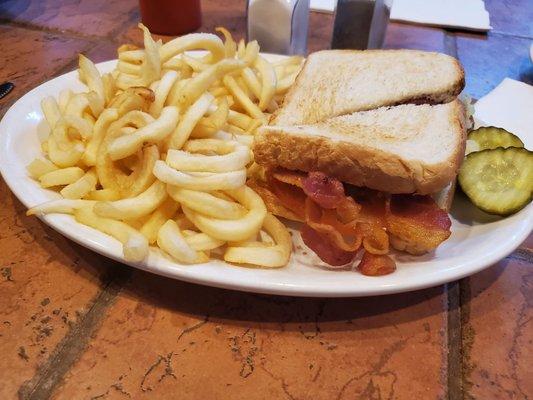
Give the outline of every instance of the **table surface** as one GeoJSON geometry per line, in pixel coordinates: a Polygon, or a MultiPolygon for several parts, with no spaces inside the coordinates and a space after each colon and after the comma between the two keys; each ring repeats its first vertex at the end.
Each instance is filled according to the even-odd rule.
{"type": "MultiPolygon", "coordinates": [[[[0,334],[0,399],[175,399],[418,399],[532,399],[533,319],[533,235],[528,238],[515,252],[491,268],[458,282],[416,292],[375,298],[337,299],[290,298],[234,292],[175,281],[133,269],[90,252],[68,240],[34,218],[25,217],[25,210],[0,180],[0,334]]],[[[17,98],[44,81],[75,68],[79,51],[98,61],[114,58],[117,44],[127,42],[140,43],[137,0],[5,0],[0,3],[0,81],[11,80],[16,86],[12,93],[0,101],[0,118],[17,98]]],[[[533,8],[528,0],[485,0],[494,29],[487,35],[395,24],[389,24],[385,47],[433,50],[456,55],[465,66],[468,93],[477,98],[487,93],[506,76],[533,83],[533,68],[527,54],[533,37],[533,8]]],[[[201,31],[211,31],[220,24],[242,37],[245,27],[245,1],[202,0],[204,22],[201,31]]],[[[329,48],[333,19],[332,15],[311,13],[309,50],[329,48]]]]}

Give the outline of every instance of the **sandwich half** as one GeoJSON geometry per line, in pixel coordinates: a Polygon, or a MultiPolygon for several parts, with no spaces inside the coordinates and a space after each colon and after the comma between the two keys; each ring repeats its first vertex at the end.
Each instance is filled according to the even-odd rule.
{"type": "Polygon", "coordinates": [[[450,102],[455,99],[464,87],[465,79],[463,68],[455,58],[439,53],[410,50],[326,50],[310,54],[295,82],[286,96],[282,107],[277,110],[271,121],[272,125],[291,125],[312,124],[331,117],[388,106],[410,103],[419,104],[437,104],[450,102]]]}
{"type": "Polygon", "coordinates": [[[306,172],[320,171],[345,183],[391,193],[407,193],[430,194],[440,191],[455,178],[464,154],[465,138],[463,106],[458,99],[449,103],[436,105],[403,105],[353,113],[331,118],[312,124],[288,126],[273,125],[262,128],[255,139],[254,148],[255,162],[269,169],[278,167],[306,172]]]}
{"type": "Polygon", "coordinates": [[[390,248],[420,254],[433,250],[450,235],[451,223],[447,213],[453,195],[454,181],[464,155],[466,136],[464,107],[456,97],[464,86],[464,74],[456,60],[445,55],[415,51],[323,51],[310,56],[283,104],[267,126],[260,128],[255,138],[253,149],[255,162],[266,170],[263,179],[251,179],[249,183],[262,196],[271,212],[282,217],[302,222],[302,239],[322,260],[331,265],[348,265],[359,251],[363,249],[363,260],[358,268],[371,276],[389,272],[394,263],[388,255],[390,248]]]}

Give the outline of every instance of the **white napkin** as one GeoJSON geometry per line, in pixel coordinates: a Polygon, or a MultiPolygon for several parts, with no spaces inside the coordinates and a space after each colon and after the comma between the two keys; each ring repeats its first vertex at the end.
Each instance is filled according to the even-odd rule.
{"type": "Polygon", "coordinates": [[[310,7],[311,11],[321,12],[326,13],[334,13],[337,1],[338,0],[310,0],[310,7]]]}
{"type": "Polygon", "coordinates": [[[518,136],[529,150],[533,150],[533,86],[506,77],[499,85],[488,94],[476,102],[474,106],[475,110],[474,116],[484,126],[490,125],[504,128],[518,136]]]}
{"type": "Polygon", "coordinates": [[[392,6],[390,18],[392,20],[407,22],[411,22],[425,25],[460,28],[477,31],[487,31],[491,29],[489,18],[489,14],[486,10],[482,0],[394,0],[392,6]]]}

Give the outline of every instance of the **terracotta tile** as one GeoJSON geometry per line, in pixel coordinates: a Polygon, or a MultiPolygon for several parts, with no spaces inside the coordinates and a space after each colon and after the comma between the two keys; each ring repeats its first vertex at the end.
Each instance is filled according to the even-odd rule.
{"type": "MultiPolygon", "coordinates": [[[[4,182],[0,179],[0,197],[1,201],[0,218],[3,228],[0,237],[0,283],[2,294],[0,298],[0,345],[2,380],[0,387],[0,399],[14,398],[21,384],[32,378],[39,366],[46,362],[58,344],[74,323],[85,313],[100,290],[101,275],[107,271],[109,263],[67,240],[34,218],[24,217],[25,209],[8,190],[4,182]]],[[[76,59],[77,53],[91,46],[90,42],[79,39],[68,38],[44,32],[4,25],[0,29],[0,51],[3,55],[0,64],[2,77],[15,83],[15,90],[1,102],[0,116],[6,111],[9,105],[32,88],[60,73],[66,65],[76,59]]]]}
{"type": "MultiPolygon", "coordinates": [[[[110,60],[113,60],[117,58],[117,52],[118,44],[115,42],[107,40],[101,40],[86,49],[82,53],[90,59],[95,63],[98,63],[110,60]]],[[[78,69],[78,59],[79,58],[75,57],[60,70],[56,73],[59,75],[78,69]]]]}
{"type": "Polygon", "coordinates": [[[475,98],[482,97],[495,87],[506,77],[533,84],[533,73],[529,56],[529,48],[532,40],[515,37],[505,36],[497,34],[479,35],[462,33],[457,35],[457,49],[459,58],[465,69],[466,75],[466,92],[475,98]]]}
{"type": "Polygon", "coordinates": [[[445,314],[443,310],[444,296],[441,288],[395,296],[361,299],[304,299],[246,294],[198,286],[138,272],[114,305],[108,311],[105,321],[77,363],[66,376],[64,385],[56,390],[54,399],[88,398],[104,395],[115,398],[125,395],[135,399],[152,398],[168,398],[199,399],[245,398],[250,400],[270,398],[311,399],[348,399],[359,398],[432,399],[443,398],[445,393],[445,314]]]}
{"type": "Polygon", "coordinates": [[[204,0],[201,2],[202,10],[202,25],[198,31],[205,32],[214,32],[215,27],[222,26],[229,30],[239,38],[241,37],[245,38],[246,32],[246,1],[238,0],[204,0]]]}
{"type": "Polygon", "coordinates": [[[1,374],[0,399],[14,399],[20,386],[34,375],[36,371],[49,357],[63,337],[90,307],[94,297],[100,292],[102,275],[109,269],[110,263],[66,239],[40,222],[36,217],[25,217],[25,209],[8,190],[4,182],[0,178],[0,219],[2,226],[0,241],[0,355],[0,368],[1,374]]]}
{"type": "Polygon", "coordinates": [[[533,338],[533,273],[531,269],[533,261],[529,253],[529,260],[524,260],[509,258],[486,270],[469,278],[464,285],[463,315],[465,319],[463,333],[466,356],[465,362],[466,370],[466,387],[469,398],[484,399],[527,399],[533,397],[533,382],[531,378],[531,361],[533,357],[533,349],[531,345],[533,338]]]}
{"type": "Polygon", "coordinates": [[[383,47],[391,49],[400,48],[414,49],[430,51],[445,52],[444,44],[445,34],[441,29],[390,22],[388,26],[383,47]]]}
{"type": "Polygon", "coordinates": [[[31,89],[41,83],[54,77],[59,70],[76,58],[78,53],[92,44],[84,40],[64,37],[49,33],[5,25],[0,25],[0,51],[2,55],[0,62],[1,80],[8,80],[15,84],[14,90],[0,102],[0,118],[14,101],[31,89]]]}
{"type": "Polygon", "coordinates": [[[62,1],[52,0],[29,1],[7,0],[0,3],[0,18],[61,31],[77,32],[85,35],[106,36],[114,35],[121,31],[138,8],[138,0],[93,0],[89,1],[69,0],[62,1]]]}

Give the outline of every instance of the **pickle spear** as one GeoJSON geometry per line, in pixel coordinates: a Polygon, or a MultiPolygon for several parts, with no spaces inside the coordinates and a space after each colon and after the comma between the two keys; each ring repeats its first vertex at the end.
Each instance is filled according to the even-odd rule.
{"type": "Polygon", "coordinates": [[[512,147],[506,148],[499,147],[495,149],[491,149],[470,153],[465,159],[459,171],[458,180],[464,192],[477,207],[490,214],[507,215],[517,212],[528,204],[532,200],[533,184],[533,152],[523,148],[512,147]]]}

